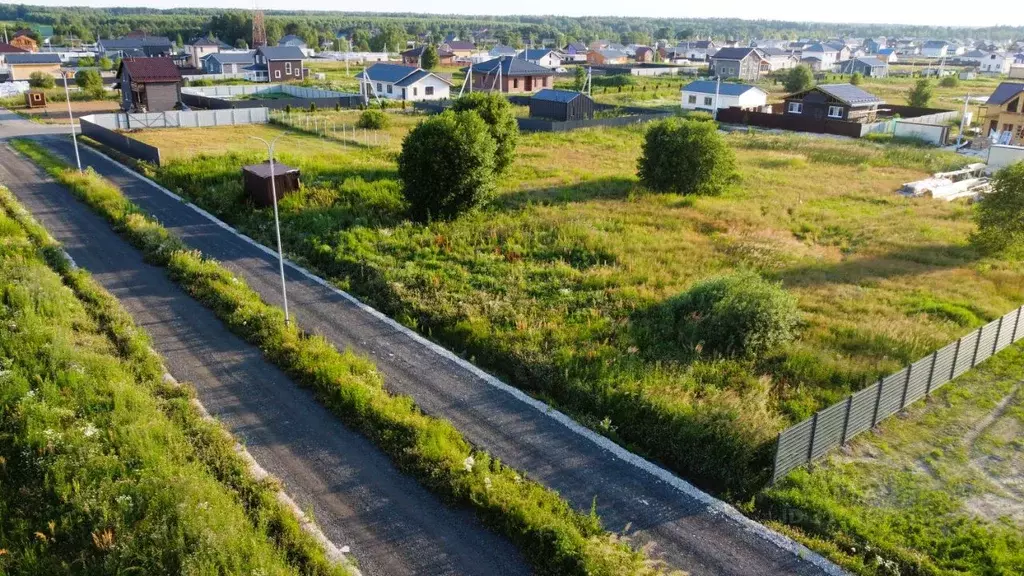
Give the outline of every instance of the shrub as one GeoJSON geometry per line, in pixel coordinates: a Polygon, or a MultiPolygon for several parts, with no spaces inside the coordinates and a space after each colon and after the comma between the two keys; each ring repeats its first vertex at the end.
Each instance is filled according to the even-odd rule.
{"type": "Polygon", "coordinates": [[[957,75],[951,75],[943,77],[940,81],[940,86],[947,88],[954,88],[959,87],[960,81],[957,75]]]}
{"type": "Polygon", "coordinates": [[[583,66],[577,66],[574,70],[573,88],[577,91],[582,91],[586,83],[587,73],[583,66]]]}
{"type": "Polygon", "coordinates": [[[495,157],[497,145],[488,132],[487,125],[475,111],[447,111],[422,122],[406,135],[398,161],[398,171],[411,215],[415,220],[450,219],[481,204],[488,198],[493,187],[495,157]]]}
{"type": "Polygon", "coordinates": [[[914,87],[908,91],[907,100],[909,105],[917,107],[927,107],[934,93],[933,85],[929,79],[924,78],[917,81],[914,87]]]}
{"type": "Polygon", "coordinates": [[[856,86],[860,85],[863,81],[863,76],[860,72],[856,72],[851,75],[850,84],[856,86]]]}
{"type": "Polygon", "coordinates": [[[91,57],[83,57],[78,59],[78,67],[91,67],[96,65],[95,58],[91,57]]]}
{"type": "Polygon", "coordinates": [[[423,52],[420,61],[420,66],[426,70],[430,70],[436,67],[439,63],[439,56],[436,47],[432,45],[428,45],[423,52]]]}
{"type": "Polygon", "coordinates": [[[710,122],[714,120],[713,115],[709,112],[701,110],[695,110],[691,111],[687,111],[683,116],[687,119],[693,121],[710,122]]]}
{"type": "Polygon", "coordinates": [[[390,117],[383,111],[379,109],[374,109],[370,108],[362,112],[356,124],[358,128],[378,130],[387,128],[390,123],[390,117]]]}
{"type": "Polygon", "coordinates": [[[112,70],[114,63],[110,58],[103,56],[98,61],[98,65],[101,70],[107,71],[112,70]]]}
{"type": "Polygon", "coordinates": [[[37,71],[31,73],[29,79],[29,85],[33,88],[49,89],[55,87],[55,80],[53,76],[43,72],[37,71]]]}
{"type": "Polygon", "coordinates": [[[75,73],[75,82],[82,90],[92,94],[102,94],[104,90],[102,78],[97,70],[81,70],[75,73]]]}
{"type": "Polygon", "coordinates": [[[612,75],[592,77],[592,82],[595,86],[616,87],[631,86],[635,84],[635,81],[631,75],[625,74],[616,74],[612,75]]]}
{"type": "Polygon", "coordinates": [[[809,89],[814,86],[814,79],[812,70],[807,65],[801,64],[791,69],[787,74],[785,78],[784,85],[787,91],[791,93],[803,91],[809,89]]]}
{"type": "Polygon", "coordinates": [[[1018,162],[998,171],[993,179],[993,191],[985,196],[977,206],[976,215],[978,230],[971,240],[987,251],[996,252],[1024,242],[1024,162],[1018,162]]]}
{"type": "Polygon", "coordinates": [[[519,135],[518,125],[510,102],[500,95],[480,92],[474,92],[455,100],[452,109],[456,112],[474,110],[484,121],[488,125],[489,133],[496,143],[495,170],[499,174],[504,172],[511,164],[514,159],[515,150],[519,135]]]}
{"type": "Polygon", "coordinates": [[[638,175],[642,183],[651,190],[689,194],[718,195],[737,177],[734,154],[717,131],[717,125],[711,122],[673,118],[653,125],[647,130],[638,165],[638,175]]]}
{"type": "Polygon", "coordinates": [[[676,334],[681,345],[689,347],[701,346],[703,351],[723,355],[752,356],[763,354],[793,339],[799,318],[796,298],[785,291],[780,285],[768,282],[754,272],[739,272],[698,282],[688,290],[668,303],[675,323],[676,334]]]}

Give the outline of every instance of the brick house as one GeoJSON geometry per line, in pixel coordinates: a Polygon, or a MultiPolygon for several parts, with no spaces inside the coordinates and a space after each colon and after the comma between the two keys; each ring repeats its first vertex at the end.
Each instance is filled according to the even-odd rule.
{"type": "Polygon", "coordinates": [[[636,62],[645,63],[653,62],[655,52],[649,47],[640,47],[636,49],[635,58],[636,62]]]}
{"type": "Polygon", "coordinates": [[[598,49],[590,51],[587,55],[587,62],[591,64],[600,65],[607,65],[624,64],[628,63],[628,55],[623,51],[612,49],[598,49]]]}
{"type": "Polygon", "coordinates": [[[472,71],[472,82],[473,90],[480,91],[492,91],[496,90],[506,93],[532,93],[544,88],[553,88],[553,71],[524,59],[504,56],[473,65],[463,71],[472,71]]]}
{"type": "Polygon", "coordinates": [[[178,68],[170,58],[135,58],[122,60],[117,72],[117,78],[121,92],[122,109],[128,111],[138,111],[157,112],[174,110],[180,102],[180,92],[182,77],[178,68]]]}
{"type": "Polygon", "coordinates": [[[300,81],[304,78],[304,70],[302,66],[304,55],[300,48],[293,46],[277,46],[275,47],[260,47],[253,53],[253,65],[246,68],[247,78],[256,82],[277,82],[300,81]]]}

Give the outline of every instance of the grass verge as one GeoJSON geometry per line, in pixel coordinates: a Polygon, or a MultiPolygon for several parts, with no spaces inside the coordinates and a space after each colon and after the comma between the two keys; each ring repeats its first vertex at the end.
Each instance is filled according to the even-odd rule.
{"type": "Polygon", "coordinates": [[[15,141],[13,145],[105,218],[151,262],[164,267],[187,292],[213,310],[232,330],[262,350],[266,357],[313,391],[318,399],[344,421],[370,438],[404,470],[449,501],[471,506],[487,525],[517,543],[539,574],[617,575],[658,573],[657,566],[615,536],[604,531],[596,514],[580,514],[556,493],[524,477],[484,452],[474,449],[449,422],[423,414],[409,397],[388,394],[382,385],[382,378],[371,362],[347,350],[342,352],[321,336],[305,334],[293,325],[285,325],[282,311],[263,302],[255,291],[220,265],[191,250],[159,224],[143,215],[115,186],[93,172],[78,173],[34,141],[15,141]]]}
{"type": "MultiPolygon", "coordinates": [[[[239,486],[250,479],[242,466],[235,468],[242,481],[225,481],[236,459],[229,436],[214,424],[202,421],[189,402],[185,388],[171,389],[162,383],[163,367],[146,340],[117,302],[84,272],[71,268],[53,239],[18,205],[8,190],[0,189],[0,399],[0,574],[106,574],[126,572],[192,574],[274,574],[343,575],[348,571],[327,562],[313,541],[300,535],[293,543],[281,537],[281,526],[297,525],[293,516],[279,509],[274,515],[276,500],[248,501],[239,486]]],[[[258,494],[263,487],[254,485],[248,494],[258,494]]]]}

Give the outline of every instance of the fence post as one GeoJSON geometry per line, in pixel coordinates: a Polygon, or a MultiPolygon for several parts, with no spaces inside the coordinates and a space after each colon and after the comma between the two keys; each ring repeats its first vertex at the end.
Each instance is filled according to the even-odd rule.
{"type": "Polygon", "coordinates": [[[1019,327],[1022,310],[1024,310],[1024,305],[1023,307],[1018,308],[1011,339],[1011,343],[1016,342],[1017,332],[1019,327]]]}
{"type": "Polygon", "coordinates": [[[816,430],[819,416],[819,412],[816,412],[812,418],[812,422],[809,442],[806,461],[811,463],[816,434],[816,430]]]}
{"type": "Polygon", "coordinates": [[[1003,320],[1003,316],[1001,316],[997,325],[997,330],[996,335],[993,342],[992,350],[990,355],[993,355],[997,353],[1003,320]]]}
{"type": "Polygon", "coordinates": [[[782,448],[781,444],[782,436],[783,432],[779,432],[777,436],[776,445],[776,451],[775,460],[773,466],[773,471],[772,476],[771,483],[774,484],[778,476],[779,472],[779,462],[782,448]]]}
{"type": "Polygon", "coordinates": [[[972,356],[971,364],[971,368],[975,367],[976,363],[977,355],[979,350],[983,332],[984,326],[978,328],[976,341],[972,356]]]}
{"type": "Polygon", "coordinates": [[[902,394],[900,406],[901,410],[905,408],[906,404],[909,385],[913,364],[908,364],[907,371],[902,394]]]}
{"type": "Polygon", "coordinates": [[[878,391],[876,395],[876,400],[874,405],[872,421],[872,427],[876,426],[878,421],[878,413],[880,402],[881,395],[883,390],[884,378],[883,378],[878,381],[878,391]]]}
{"type": "Polygon", "coordinates": [[[848,427],[851,409],[852,409],[853,396],[852,394],[847,398],[847,402],[846,409],[844,415],[844,420],[842,429],[841,440],[840,444],[845,445],[847,441],[848,427]]]}
{"type": "Polygon", "coordinates": [[[932,360],[930,364],[929,374],[928,379],[926,383],[926,388],[925,393],[926,399],[930,394],[935,368],[937,360],[938,351],[937,350],[932,353],[932,360]]]}
{"type": "Polygon", "coordinates": [[[960,348],[961,347],[962,337],[956,341],[956,345],[955,347],[948,380],[952,380],[955,373],[956,366],[960,348]]]}

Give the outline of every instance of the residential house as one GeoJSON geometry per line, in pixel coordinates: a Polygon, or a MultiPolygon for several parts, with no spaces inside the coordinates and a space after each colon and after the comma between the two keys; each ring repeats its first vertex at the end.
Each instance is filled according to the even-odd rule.
{"type": "Polygon", "coordinates": [[[587,54],[589,51],[588,47],[582,43],[576,42],[567,44],[562,50],[562,54],[566,56],[566,60],[572,62],[585,62],[587,59],[587,54]]]}
{"type": "Polygon", "coordinates": [[[833,68],[834,71],[842,74],[849,74],[860,73],[862,76],[878,78],[888,76],[888,64],[880,59],[872,57],[863,57],[861,58],[855,58],[845,61],[837,62],[833,68]]]}
{"type": "Polygon", "coordinates": [[[1024,145],[1024,83],[1012,82],[1002,82],[988,99],[983,114],[985,119],[983,124],[991,132],[1010,133],[1008,144],[1024,145]]]}
{"type": "Polygon", "coordinates": [[[464,59],[468,58],[476,51],[476,47],[474,43],[466,41],[461,41],[456,39],[456,40],[447,41],[441,44],[440,51],[443,51],[452,53],[456,59],[464,59]]]}
{"type": "Polygon", "coordinates": [[[422,61],[422,56],[427,46],[426,45],[422,45],[399,53],[399,55],[403,64],[407,66],[420,66],[422,61]]]}
{"type": "Polygon", "coordinates": [[[295,47],[301,49],[307,48],[306,42],[298,36],[293,34],[289,34],[282,37],[276,45],[280,47],[295,47]]]}
{"type": "Polygon", "coordinates": [[[878,97],[850,84],[822,84],[808,90],[790,95],[785,98],[785,113],[804,116],[819,120],[829,119],[865,123],[872,122],[876,119],[878,108],[883,101],[878,97]]]}
{"type": "Polygon", "coordinates": [[[229,45],[216,39],[211,39],[207,37],[203,37],[192,40],[187,47],[189,55],[188,64],[195,68],[201,68],[203,58],[208,55],[231,49],[229,45]]]}
{"type": "Polygon", "coordinates": [[[531,118],[546,118],[558,121],[575,121],[592,119],[594,115],[594,102],[588,95],[575,91],[547,89],[543,89],[530,97],[529,108],[529,114],[531,118]]]}
{"type": "Polygon", "coordinates": [[[154,37],[142,35],[143,36],[128,36],[118,39],[98,39],[98,49],[106,55],[118,57],[132,56],[139,57],[170,57],[173,52],[172,42],[167,37],[154,37]]]}
{"type": "Polygon", "coordinates": [[[653,49],[645,46],[641,46],[636,49],[634,57],[635,61],[641,63],[649,63],[654,61],[654,57],[655,53],[653,49]]]}
{"type": "Polygon", "coordinates": [[[767,60],[769,64],[770,71],[785,70],[793,68],[799,64],[799,59],[791,52],[775,47],[758,48],[767,60]]]}
{"type": "Polygon", "coordinates": [[[800,64],[804,65],[811,69],[812,72],[822,72],[822,60],[818,57],[811,56],[802,58],[801,57],[800,64]]]}
{"type": "Polygon", "coordinates": [[[6,43],[0,42],[0,67],[4,66],[4,59],[6,55],[11,54],[25,54],[29,53],[29,52],[21,48],[16,47],[6,43]]]}
{"type": "Polygon", "coordinates": [[[895,48],[884,48],[876,51],[876,57],[880,60],[882,60],[889,64],[893,64],[898,62],[898,57],[895,48]]]}
{"type": "Polygon", "coordinates": [[[276,47],[260,47],[253,53],[253,64],[246,68],[247,76],[251,81],[262,82],[301,81],[304,77],[304,70],[302,66],[304,55],[300,48],[292,46],[278,46],[276,47]]]}
{"type": "Polygon", "coordinates": [[[506,93],[532,93],[544,88],[553,88],[553,71],[523,59],[509,56],[502,56],[485,62],[474,64],[468,69],[472,69],[472,85],[474,91],[498,91],[506,93]]]}
{"type": "Polygon", "coordinates": [[[710,112],[719,109],[737,107],[749,110],[758,110],[766,106],[768,94],[763,90],[754,86],[738,83],[719,82],[707,80],[693,81],[682,88],[681,105],[684,110],[702,110],[710,112]]]}
{"type": "Polygon", "coordinates": [[[553,50],[547,49],[527,49],[519,54],[519,56],[533,63],[546,68],[555,69],[561,66],[561,57],[556,54],[553,50]]]}
{"type": "Polygon", "coordinates": [[[231,52],[220,52],[209,54],[201,59],[201,68],[204,74],[237,74],[245,72],[245,68],[253,64],[253,51],[231,52]]]}
{"type": "Polygon", "coordinates": [[[979,66],[980,72],[993,75],[997,75],[1008,74],[1015,57],[1002,52],[993,52],[980,62],[979,66]]]}
{"type": "Polygon", "coordinates": [[[182,79],[180,71],[170,58],[130,58],[122,60],[117,72],[117,78],[121,92],[121,105],[123,110],[132,111],[161,112],[175,109],[179,105],[182,79]]]}
{"type": "Polygon", "coordinates": [[[54,76],[59,78],[61,62],[59,55],[55,53],[5,53],[2,58],[9,71],[10,81],[28,80],[31,74],[35,72],[40,72],[54,76]]]}
{"type": "Polygon", "coordinates": [[[830,70],[836,62],[843,60],[849,59],[850,51],[846,46],[836,43],[817,43],[808,47],[801,52],[801,58],[815,57],[821,59],[821,68],[824,70],[830,70]]]}
{"type": "Polygon", "coordinates": [[[360,92],[367,100],[378,98],[413,101],[449,99],[450,95],[451,81],[419,67],[385,63],[375,63],[355,76],[360,82],[360,92]]]}
{"type": "Polygon", "coordinates": [[[952,55],[952,46],[949,42],[940,40],[933,40],[931,41],[926,41],[922,46],[920,55],[931,58],[943,58],[952,55]]]}
{"type": "Polygon", "coordinates": [[[597,49],[589,52],[587,56],[587,63],[595,65],[616,65],[628,63],[628,57],[625,52],[617,50],[607,49],[597,49]]]}
{"type": "Polygon", "coordinates": [[[896,41],[895,45],[896,53],[900,56],[915,56],[921,54],[921,47],[915,40],[909,39],[901,39],[896,41]]]}
{"type": "Polygon", "coordinates": [[[711,58],[711,70],[714,75],[723,78],[733,78],[743,81],[756,81],[771,71],[769,62],[758,48],[723,48],[717,51],[711,58]]]}
{"type": "Polygon", "coordinates": [[[992,52],[982,50],[977,48],[963,54],[959,59],[967,62],[971,62],[979,66],[992,52]]]}
{"type": "Polygon", "coordinates": [[[493,58],[514,57],[518,52],[516,49],[506,45],[499,44],[495,46],[489,51],[489,55],[493,58]]]}
{"type": "Polygon", "coordinates": [[[18,30],[11,38],[9,42],[11,45],[29,52],[38,52],[38,44],[36,40],[30,36],[32,30],[18,30]]]}
{"type": "Polygon", "coordinates": [[[709,57],[715,54],[720,47],[711,40],[699,40],[697,41],[680,43],[675,50],[676,54],[682,54],[683,58],[694,61],[707,61],[709,57]]]}
{"type": "Polygon", "coordinates": [[[874,54],[878,54],[880,50],[884,49],[888,47],[888,40],[884,37],[869,38],[864,42],[863,46],[868,53],[874,54]]]}

